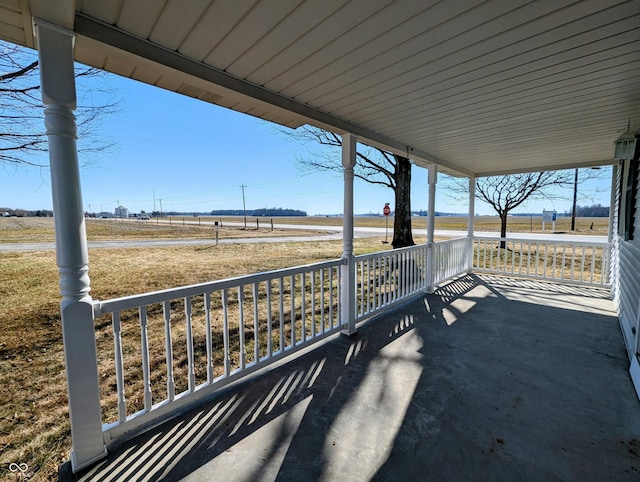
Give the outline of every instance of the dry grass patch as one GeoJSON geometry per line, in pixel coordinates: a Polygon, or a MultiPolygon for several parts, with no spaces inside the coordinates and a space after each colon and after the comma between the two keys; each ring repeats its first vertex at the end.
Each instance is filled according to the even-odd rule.
{"type": "Polygon", "coordinates": [[[54,241],[53,222],[53,218],[23,218],[12,217],[8,218],[0,218],[0,242],[11,243],[45,242],[50,241],[54,241]]]}
{"type": "Polygon", "coordinates": [[[500,248],[499,242],[489,242],[478,245],[474,248],[474,268],[496,270],[509,274],[541,277],[548,279],[566,280],[598,284],[602,282],[602,278],[606,273],[605,251],[602,247],[574,246],[569,243],[562,246],[528,244],[516,241],[508,242],[505,248],[500,248]]]}
{"type": "MultiPolygon", "coordinates": [[[[9,463],[27,463],[32,480],[56,480],[58,464],[67,461],[70,439],[59,308],[58,277],[54,252],[0,253],[0,294],[3,300],[3,309],[0,315],[2,334],[0,338],[0,386],[4,387],[0,401],[0,481],[13,476],[8,470],[9,463]]],[[[90,249],[90,273],[93,299],[106,299],[236,276],[338,258],[342,251],[342,243],[338,241],[321,242],[230,245],[170,248],[136,249],[90,249]]],[[[103,317],[95,323],[102,367],[112,367],[113,338],[108,317],[103,317]]],[[[101,371],[104,385],[110,392],[105,398],[104,413],[114,414],[115,379],[106,368],[101,371]]],[[[381,238],[355,240],[355,250],[358,255],[391,247],[381,244],[381,238]]],[[[159,383],[166,368],[163,351],[150,354],[156,379],[159,383]]],[[[131,323],[131,342],[126,348],[132,360],[136,360],[135,338],[139,341],[139,326],[131,323]]],[[[202,342],[203,332],[201,321],[196,321],[198,365],[202,365],[202,342]]],[[[143,402],[134,398],[129,401],[134,407],[143,402]]],[[[139,370],[139,361],[134,361],[131,370],[139,370]]],[[[157,326],[152,328],[159,337],[157,326]]]]}
{"type": "Polygon", "coordinates": [[[9,476],[7,470],[10,463],[27,463],[30,473],[43,473],[36,478],[45,479],[54,475],[59,462],[68,456],[68,427],[62,344],[59,320],[59,306],[57,296],[57,272],[54,252],[21,254],[5,254],[0,257],[0,294],[3,300],[2,321],[2,334],[0,338],[0,385],[3,389],[0,407],[0,479],[9,476]]]}
{"type": "MultiPolygon", "coordinates": [[[[196,221],[190,221],[192,224],[177,221],[171,224],[148,221],[105,219],[98,219],[88,218],[86,222],[87,237],[89,241],[102,241],[132,239],[215,239],[215,227],[207,224],[198,225],[196,221]]],[[[21,243],[54,242],[55,238],[53,223],[53,218],[0,218],[0,243],[21,243]]],[[[271,230],[269,226],[263,224],[258,231],[254,226],[249,225],[246,230],[241,227],[224,225],[218,228],[218,236],[220,240],[244,238],[317,235],[319,231],[276,229],[271,230]]]]}

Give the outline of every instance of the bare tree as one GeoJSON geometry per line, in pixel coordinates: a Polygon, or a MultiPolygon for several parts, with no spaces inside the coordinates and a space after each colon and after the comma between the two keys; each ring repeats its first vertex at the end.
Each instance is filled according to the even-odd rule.
{"type": "MultiPolygon", "coordinates": [[[[31,50],[0,41],[0,164],[44,167],[48,165],[42,160],[42,153],[47,152],[47,140],[44,128],[37,53],[31,50]]],[[[119,101],[114,100],[109,88],[104,83],[104,73],[96,69],[79,66],[76,69],[78,105],[76,110],[80,152],[90,155],[83,160],[85,165],[94,154],[108,150],[114,143],[100,133],[99,119],[117,111],[119,101]]]]}
{"type": "Polygon", "coordinates": [[[503,239],[506,235],[508,214],[527,200],[546,196],[544,192],[553,186],[563,186],[566,182],[566,176],[557,172],[548,172],[529,173],[483,178],[477,178],[476,183],[476,193],[477,197],[491,206],[498,214],[501,221],[500,235],[503,239]]]}
{"type": "MultiPolygon", "coordinates": [[[[354,170],[354,176],[369,183],[384,186],[393,190],[395,195],[394,218],[394,225],[392,247],[397,248],[415,245],[412,235],[410,193],[411,195],[411,164],[408,158],[401,156],[376,148],[358,145],[354,170]]],[[[343,170],[340,151],[336,149],[325,149],[309,148],[309,156],[297,160],[303,170],[315,171],[319,170],[332,171],[341,174],[343,170]]],[[[294,131],[282,130],[280,132],[298,141],[337,148],[342,145],[341,137],[331,132],[306,125],[294,131]]]]}
{"type": "MultiPolygon", "coordinates": [[[[590,169],[582,169],[578,176],[578,169],[567,170],[536,172],[479,178],[476,179],[476,197],[493,208],[501,219],[500,235],[503,239],[506,235],[508,214],[528,200],[543,199],[552,199],[567,198],[561,191],[569,187],[573,187],[575,196],[575,187],[578,183],[603,176],[601,172],[590,169]]],[[[468,191],[468,183],[464,180],[449,177],[450,181],[446,185],[450,192],[451,197],[458,197],[468,191]]],[[[502,242],[501,247],[506,243],[502,242]]]]}

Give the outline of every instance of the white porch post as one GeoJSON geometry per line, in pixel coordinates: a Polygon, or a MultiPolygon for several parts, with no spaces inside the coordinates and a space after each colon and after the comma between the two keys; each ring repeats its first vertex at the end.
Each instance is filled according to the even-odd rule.
{"type": "Polygon", "coordinates": [[[428,206],[427,239],[427,292],[431,293],[434,291],[433,280],[433,262],[435,219],[435,200],[437,177],[437,166],[432,164],[428,166],[428,206]]]}
{"type": "Polygon", "coordinates": [[[619,164],[614,164],[612,167],[611,190],[610,201],[609,226],[608,233],[608,242],[610,246],[613,240],[614,230],[613,231],[615,216],[617,216],[616,204],[616,200],[618,187],[617,183],[618,169],[620,169],[619,164]]]}
{"type": "Polygon", "coordinates": [[[475,177],[469,177],[469,202],[468,225],[467,271],[468,273],[472,273],[473,263],[473,249],[474,245],[473,241],[474,231],[475,202],[475,177]]]}
{"type": "Polygon", "coordinates": [[[73,58],[74,32],[40,20],[35,20],[39,58],[42,95],[44,106],[46,132],[48,137],[56,245],[56,255],[60,278],[62,328],[67,378],[72,440],[71,462],[74,472],[105,456],[106,452],[103,440],[99,392],[93,310],[88,273],[88,256],[76,143],[77,133],[74,111],[76,106],[75,80],[73,58]]]}
{"type": "Polygon", "coordinates": [[[350,336],[356,332],[355,323],[355,266],[353,253],[354,221],[354,168],[356,160],[356,137],[351,134],[343,134],[342,139],[342,163],[344,171],[344,198],[343,221],[343,253],[342,258],[347,260],[347,264],[341,267],[341,323],[346,327],[342,332],[350,336]]]}

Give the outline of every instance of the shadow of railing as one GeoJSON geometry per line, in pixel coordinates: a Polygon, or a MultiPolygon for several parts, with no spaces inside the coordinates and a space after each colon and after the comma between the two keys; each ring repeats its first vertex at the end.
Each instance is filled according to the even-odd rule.
{"type": "MultiPolygon", "coordinates": [[[[425,480],[458,480],[472,478],[475,469],[505,471],[504,447],[523,445],[525,453],[542,452],[545,462],[563,450],[561,443],[540,419],[548,415],[568,430],[589,433],[590,438],[578,448],[586,451],[603,426],[587,425],[580,413],[604,406],[608,386],[620,398],[625,391],[625,359],[615,330],[616,318],[605,311],[585,314],[560,304],[546,306],[504,296],[507,288],[535,293],[564,291],[565,285],[469,273],[438,288],[434,294],[417,297],[361,325],[353,337],[338,336],[288,362],[231,387],[185,414],[111,450],[108,459],[81,474],[80,480],[179,480],[189,475],[198,480],[224,479],[235,480],[425,480]],[[465,454],[464,462],[451,463],[456,454],[465,454]]],[[[526,473],[545,475],[539,460],[515,467],[506,477],[526,473]]],[[[606,290],[571,286],[572,295],[606,299],[606,290]]],[[[628,437],[624,429],[609,423],[611,437],[628,437]]],[[[63,467],[60,479],[71,476],[63,467]]],[[[602,417],[619,417],[614,413],[605,412],[602,417]]],[[[563,467],[571,462],[553,459],[563,467]]]]}
{"type": "MultiPolygon", "coordinates": [[[[331,424],[340,413],[369,370],[369,364],[383,348],[414,328],[414,314],[402,312],[402,306],[369,324],[352,337],[341,335],[335,336],[322,345],[265,373],[260,372],[226,389],[176,418],[110,449],[108,458],[78,475],[78,480],[102,481],[113,480],[175,480],[192,473],[234,447],[264,431],[268,433],[267,451],[256,456],[254,472],[256,478],[269,467],[277,473],[281,468],[273,461],[284,458],[294,437],[303,437],[307,444],[312,439],[313,423],[304,423],[307,413],[324,412],[326,423],[331,424]],[[300,430],[306,431],[304,435],[296,434],[300,430]]],[[[60,480],[72,480],[67,463],[60,471],[60,480]]]]}
{"type": "Polygon", "coordinates": [[[478,279],[494,287],[500,287],[517,288],[533,290],[540,292],[557,294],[556,293],[568,294],[588,298],[610,298],[610,289],[606,287],[584,286],[567,283],[558,284],[554,282],[544,281],[511,277],[507,275],[502,275],[480,274],[478,279]]]}

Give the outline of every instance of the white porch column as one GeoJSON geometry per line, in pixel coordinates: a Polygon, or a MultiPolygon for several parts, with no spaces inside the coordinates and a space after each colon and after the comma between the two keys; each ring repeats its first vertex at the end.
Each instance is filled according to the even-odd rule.
{"type": "Polygon", "coordinates": [[[347,260],[347,264],[341,267],[341,323],[347,327],[342,332],[348,335],[356,333],[355,322],[355,266],[353,253],[354,221],[354,168],[356,161],[356,137],[351,134],[343,134],[342,139],[342,162],[344,173],[343,242],[343,253],[342,258],[347,260]]]}
{"type": "Polygon", "coordinates": [[[620,168],[620,164],[614,164],[612,167],[611,190],[610,201],[609,226],[608,233],[608,242],[611,247],[613,239],[614,234],[615,234],[613,228],[614,224],[615,216],[617,216],[616,201],[618,186],[617,181],[618,171],[620,168]]]}
{"type": "Polygon", "coordinates": [[[435,199],[437,179],[437,166],[432,164],[428,166],[428,211],[427,234],[427,292],[431,293],[434,291],[433,280],[433,253],[435,222],[435,199]]]}
{"type": "Polygon", "coordinates": [[[60,274],[61,310],[63,338],[68,388],[72,441],[71,461],[74,472],[105,456],[106,450],[103,442],[93,310],[88,273],[88,256],[76,143],[77,133],[74,111],[76,107],[75,80],[73,58],[74,32],[37,19],[35,25],[39,57],[42,95],[44,106],[46,132],[48,137],[56,245],[56,256],[60,274]]]}
{"type": "Polygon", "coordinates": [[[619,163],[612,166],[611,191],[608,236],[609,253],[607,265],[608,269],[606,274],[608,283],[610,283],[612,293],[615,300],[618,288],[616,284],[616,279],[619,268],[618,264],[619,260],[618,253],[613,251],[619,246],[618,243],[614,243],[614,236],[618,236],[619,228],[617,218],[620,207],[615,201],[620,194],[620,202],[622,202],[622,194],[617,192],[620,188],[617,181],[621,166],[619,163]]]}
{"type": "Polygon", "coordinates": [[[467,272],[470,273],[472,272],[473,264],[473,249],[474,245],[473,241],[474,229],[475,203],[475,191],[476,181],[475,177],[469,177],[469,202],[468,225],[468,237],[467,260],[467,272]]]}

